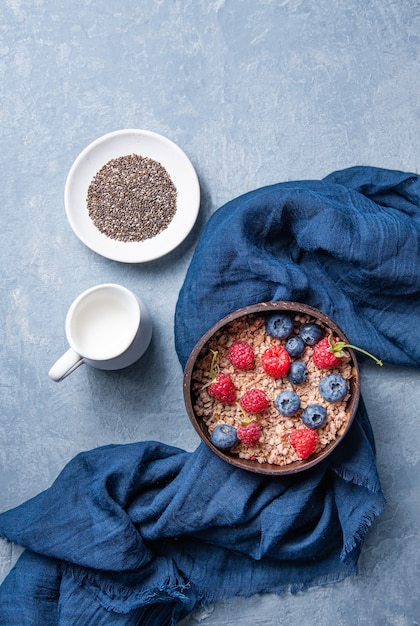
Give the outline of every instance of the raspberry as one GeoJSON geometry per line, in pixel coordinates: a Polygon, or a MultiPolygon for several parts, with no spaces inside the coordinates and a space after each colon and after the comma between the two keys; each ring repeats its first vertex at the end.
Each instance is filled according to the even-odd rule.
{"type": "Polygon", "coordinates": [[[236,391],[232,380],[228,374],[223,373],[219,373],[211,384],[207,388],[209,395],[214,398],[225,404],[234,404],[236,397],[236,391]]]}
{"type": "Polygon", "coordinates": [[[304,428],[295,430],[291,433],[289,438],[290,442],[296,453],[300,459],[305,459],[309,457],[315,450],[316,446],[318,442],[318,436],[316,431],[308,428],[304,428]]]}
{"type": "Polygon", "coordinates": [[[338,365],[341,361],[340,357],[336,356],[333,351],[331,344],[332,342],[334,345],[334,339],[329,337],[325,337],[314,346],[312,358],[315,365],[320,368],[330,369],[338,365]]]}
{"type": "Polygon", "coordinates": [[[248,370],[253,367],[255,358],[253,350],[251,346],[245,342],[239,341],[232,344],[228,352],[228,359],[235,369],[242,370],[248,370]]]}
{"type": "Polygon", "coordinates": [[[290,357],[287,351],[281,345],[275,345],[266,349],[262,355],[261,358],[262,367],[268,375],[274,378],[279,378],[286,374],[290,366],[290,357]]]}
{"type": "Polygon", "coordinates": [[[264,391],[259,389],[250,389],[241,397],[240,402],[241,407],[248,413],[253,414],[259,413],[266,409],[268,405],[268,401],[266,395],[264,391]]]}
{"type": "Polygon", "coordinates": [[[314,348],[313,353],[313,361],[316,366],[320,368],[330,369],[338,365],[343,357],[347,356],[343,349],[348,348],[352,348],[372,358],[379,367],[383,365],[382,361],[378,359],[373,355],[366,351],[351,344],[348,344],[338,340],[331,336],[323,338],[314,348]]]}
{"type": "Polygon", "coordinates": [[[237,428],[237,435],[240,441],[246,446],[251,447],[257,444],[261,435],[261,429],[258,423],[254,421],[247,424],[243,424],[237,428]]]}

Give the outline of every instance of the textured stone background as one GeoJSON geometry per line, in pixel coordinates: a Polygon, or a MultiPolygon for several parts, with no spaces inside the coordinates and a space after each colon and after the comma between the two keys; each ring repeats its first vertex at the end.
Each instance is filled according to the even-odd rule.
{"type": "MultiPolygon", "coordinates": [[[[177,295],[204,221],[223,203],[253,188],[281,181],[322,177],[335,170],[359,164],[419,172],[419,1],[415,0],[94,0],[3,0],[0,6],[1,256],[0,484],[0,511],[12,507],[47,487],[74,454],[103,444],[155,439],[193,450],[199,442],[182,407],[182,372],[173,346],[173,316],[177,295]],[[200,217],[190,237],[174,252],[158,261],[132,266],[103,259],[82,245],[72,232],[64,215],[63,194],[65,179],[73,160],[86,145],[106,132],[132,127],[156,131],[172,139],[188,154],[198,173],[202,194],[200,217]],[[154,338],[148,354],[132,368],[111,374],[83,367],[61,384],[51,383],[46,371],[66,347],[62,328],[67,307],[78,293],[100,282],[119,282],[131,288],[148,303],[154,319],[154,338]]],[[[389,504],[365,540],[358,577],[333,586],[281,598],[270,595],[221,602],[189,617],[184,624],[212,626],[254,625],[325,626],[413,626],[419,624],[419,436],[420,376],[419,371],[363,366],[363,392],[376,436],[379,472],[389,504]]],[[[0,576],[5,577],[21,549],[0,540],[0,576]]]]}

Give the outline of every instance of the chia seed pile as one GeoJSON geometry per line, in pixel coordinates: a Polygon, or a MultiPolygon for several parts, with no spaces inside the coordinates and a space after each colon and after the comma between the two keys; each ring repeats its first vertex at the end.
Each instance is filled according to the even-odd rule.
{"type": "Polygon", "coordinates": [[[90,183],[87,195],[87,206],[89,215],[96,227],[109,238],[124,242],[139,242],[155,237],[168,227],[176,213],[177,195],[176,188],[165,168],[158,161],[136,154],[131,154],[110,160],[99,170],[90,183]]]}

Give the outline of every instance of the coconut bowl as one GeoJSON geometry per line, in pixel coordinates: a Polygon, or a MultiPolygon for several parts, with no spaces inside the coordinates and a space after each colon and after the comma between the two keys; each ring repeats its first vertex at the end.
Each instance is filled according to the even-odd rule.
{"type": "MultiPolygon", "coordinates": [[[[244,307],[229,314],[212,326],[201,338],[192,350],[184,371],[183,392],[187,412],[192,424],[202,441],[220,458],[231,465],[251,472],[276,476],[287,475],[309,470],[327,458],[346,436],[354,420],[360,397],[360,373],[356,357],[352,349],[346,347],[345,369],[341,372],[341,364],[336,369],[312,372],[314,366],[311,362],[312,346],[306,346],[302,356],[291,360],[306,360],[311,379],[333,372],[342,373],[346,379],[348,390],[346,398],[342,401],[340,410],[342,423],[335,427],[338,418],[329,416],[330,410],[327,406],[327,421],[324,430],[319,429],[319,443],[316,450],[306,458],[298,458],[290,448],[288,436],[292,430],[306,426],[301,421],[301,411],[287,419],[279,415],[279,425],[275,430],[280,432],[279,440],[273,442],[265,455],[265,445],[259,446],[258,454],[254,454],[252,448],[246,448],[241,444],[229,450],[223,450],[213,444],[210,438],[215,424],[226,421],[223,413],[230,416],[236,411],[236,421],[240,420],[243,413],[238,401],[234,403],[234,409],[227,407],[210,397],[205,386],[210,384],[209,361],[215,350],[220,357],[223,371],[230,373],[240,395],[246,387],[246,377],[250,375],[250,384],[254,386],[256,371],[260,367],[259,385],[268,385],[269,402],[274,405],[274,394],[288,388],[300,394],[299,385],[292,387],[286,376],[274,381],[270,378],[265,382],[265,372],[261,375],[260,351],[265,348],[267,342],[284,344],[285,340],[273,338],[266,333],[265,320],[273,313],[285,312],[291,315],[294,321],[294,333],[298,334],[299,327],[306,322],[317,322],[326,334],[330,334],[347,344],[348,340],[344,333],[334,320],[318,309],[297,302],[274,301],[260,303],[244,307]],[[256,351],[255,363],[251,371],[238,373],[226,360],[226,354],[232,342],[249,339],[256,351]],[[284,451],[284,456],[278,456],[279,449],[284,451]],[[249,333],[244,337],[243,328],[249,333]],[[274,463],[272,454],[277,455],[274,463]],[[276,389],[273,393],[273,384],[276,389]]],[[[262,417],[253,415],[250,419],[258,421],[262,417]]],[[[301,410],[305,405],[305,398],[301,397],[301,410]]],[[[271,418],[270,427],[275,418],[271,418]]]]}

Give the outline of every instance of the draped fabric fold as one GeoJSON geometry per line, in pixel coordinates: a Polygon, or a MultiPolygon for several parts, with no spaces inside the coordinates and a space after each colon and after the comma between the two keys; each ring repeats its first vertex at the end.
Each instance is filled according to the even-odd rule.
{"type": "MultiPolygon", "coordinates": [[[[346,438],[327,459],[308,472],[277,478],[250,473],[226,464],[201,443],[193,453],[154,441],[107,446],[79,454],[64,468],[50,488],[21,505],[0,515],[0,535],[26,548],[0,588],[0,623],[19,626],[120,625],[174,625],[196,608],[214,600],[263,592],[299,591],[312,585],[335,582],[355,573],[364,536],[385,504],[375,463],[375,448],[371,425],[362,399],[355,420],[346,438]]],[[[351,341],[378,355],[385,363],[420,366],[420,342],[411,342],[409,326],[420,324],[420,184],[417,175],[374,168],[357,167],[334,173],[323,180],[282,183],[244,194],[216,211],[205,226],[178,298],[175,317],[175,342],[182,367],[197,340],[216,321],[236,308],[262,301],[279,300],[300,301],[319,308],[336,320],[351,341]]]]}
{"type": "Polygon", "coordinates": [[[411,328],[415,328],[420,315],[420,189],[419,176],[412,174],[367,167],[355,167],[331,174],[322,180],[281,183],[252,191],[229,202],[213,214],[205,226],[180,293],[175,320],[176,347],[181,361],[184,365],[197,339],[221,317],[243,306],[263,301],[278,300],[302,302],[318,308],[334,319],[343,329],[350,341],[381,357],[385,362],[420,367],[420,343],[412,341],[411,328]]]}

